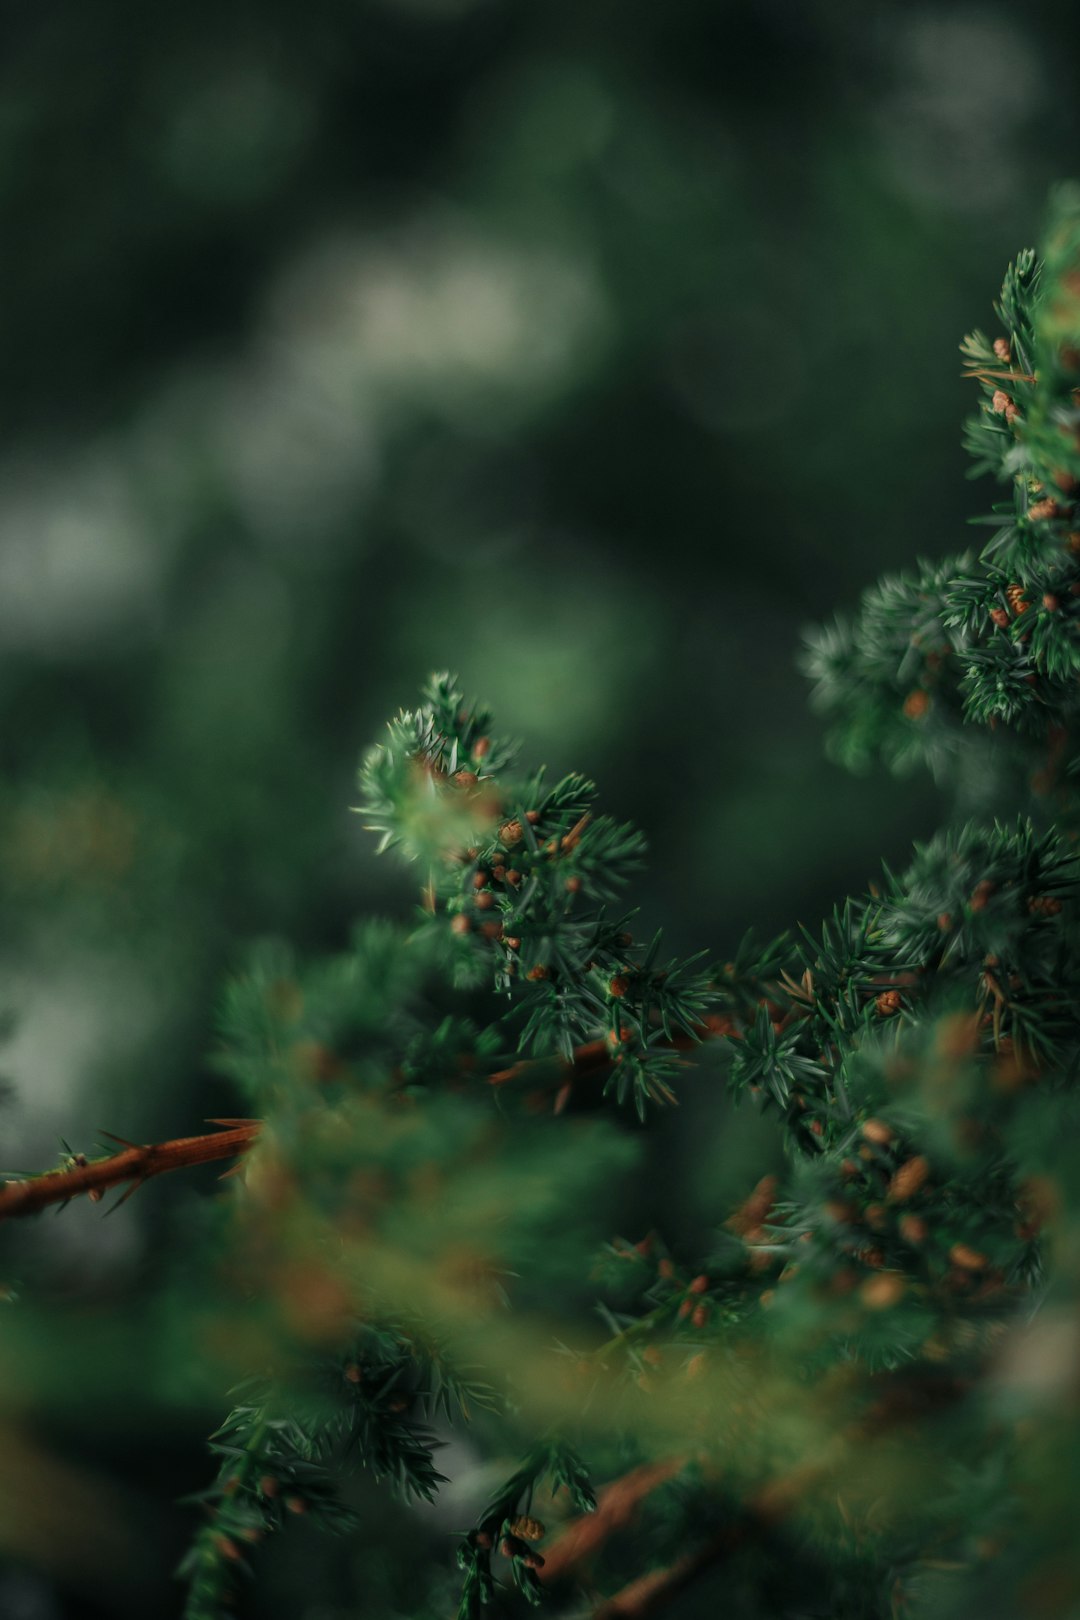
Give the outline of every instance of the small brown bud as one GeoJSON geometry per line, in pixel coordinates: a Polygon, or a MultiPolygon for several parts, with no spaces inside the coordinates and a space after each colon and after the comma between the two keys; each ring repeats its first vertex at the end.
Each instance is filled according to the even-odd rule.
{"type": "Polygon", "coordinates": [[[902,1010],[902,998],[899,990],[891,989],[882,992],[875,997],[875,1007],[879,1016],[884,1017],[894,1016],[902,1010]]]}
{"type": "Polygon", "coordinates": [[[498,882],[502,882],[506,878],[507,872],[506,866],[499,862],[493,866],[492,873],[493,879],[498,882]]]}
{"type": "Polygon", "coordinates": [[[363,1379],[363,1373],[361,1367],[355,1363],[351,1363],[344,1368],[343,1375],[345,1379],[354,1384],[360,1384],[363,1379]]]}
{"type": "Polygon", "coordinates": [[[230,1538],[217,1532],[212,1539],[215,1547],[223,1557],[233,1561],[239,1560],[241,1556],[240,1550],[230,1538]]]}
{"type": "Polygon", "coordinates": [[[896,1305],[903,1297],[905,1290],[904,1278],[898,1273],[882,1272],[881,1274],[865,1280],[859,1290],[860,1299],[867,1308],[874,1310],[886,1309],[896,1305]]]}
{"type": "Polygon", "coordinates": [[[483,1550],[490,1550],[494,1544],[493,1536],[487,1530],[481,1529],[476,1532],[474,1536],[474,1544],[483,1550]]]}
{"type": "Polygon", "coordinates": [[[642,1358],[645,1363],[654,1367],[661,1365],[663,1360],[663,1356],[661,1351],[656,1345],[649,1345],[642,1353],[642,1358]]]}
{"type": "Polygon", "coordinates": [[[905,1242],[913,1246],[919,1246],[925,1241],[929,1233],[928,1223],[920,1216],[908,1213],[900,1217],[899,1228],[900,1235],[905,1242]]]}
{"type": "Polygon", "coordinates": [[[1010,615],[1004,607],[998,606],[990,610],[990,618],[996,626],[1003,629],[1007,627],[1010,621],[1010,615]]]}
{"type": "Polygon", "coordinates": [[[965,1271],[974,1271],[983,1269],[987,1263],[986,1256],[968,1245],[963,1243],[953,1244],[949,1252],[949,1258],[953,1265],[965,1271]]]}
{"type": "Polygon", "coordinates": [[[550,975],[550,971],[546,964],[536,964],[526,975],[530,981],[540,981],[548,979],[550,975]]]}
{"type": "Polygon", "coordinates": [[[506,871],[506,881],[511,885],[515,887],[521,884],[522,878],[521,873],[515,869],[511,868],[506,871]]]}
{"type": "Polygon", "coordinates": [[[565,888],[569,893],[576,894],[580,892],[582,887],[582,878],[576,874],[567,878],[565,884],[565,888]]]}
{"type": "Polygon", "coordinates": [[[1023,587],[1018,584],[1009,584],[1005,590],[1006,598],[1015,615],[1020,616],[1032,606],[1025,596],[1023,587]]]}
{"type": "Polygon", "coordinates": [[[495,904],[495,896],[488,890],[483,890],[476,895],[475,900],[475,905],[478,910],[489,910],[493,908],[495,904]]]}
{"type": "Polygon", "coordinates": [[[609,981],[608,988],[609,994],[616,999],[620,999],[626,996],[630,989],[630,979],[623,975],[616,975],[609,981]]]}
{"type": "Polygon", "coordinates": [[[928,712],[930,705],[930,698],[928,693],[920,688],[909,693],[903,704],[903,713],[908,719],[915,720],[922,719],[928,712]]]}
{"type": "Polygon", "coordinates": [[[307,1505],[303,1498],[292,1494],[291,1496],[285,1498],[285,1507],[291,1513],[298,1516],[302,1516],[308,1512],[307,1505]]]}
{"type": "Polygon", "coordinates": [[[1061,600],[1057,595],[1051,592],[1045,592],[1042,599],[1042,604],[1045,610],[1049,612],[1058,612],[1061,608],[1061,600]]]}
{"type": "Polygon", "coordinates": [[[259,1489],[262,1495],[271,1499],[277,1496],[279,1489],[279,1482],[273,1475],[263,1475],[259,1482],[259,1489]]]}
{"type": "Polygon", "coordinates": [[[916,1194],[929,1178],[929,1164],[924,1155],[917,1155],[900,1166],[890,1180],[886,1196],[890,1202],[905,1202],[916,1194]]]}
{"type": "Polygon", "coordinates": [[[530,824],[534,825],[540,821],[540,812],[534,809],[526,812],[526,819],[530,824]]]}
{"type": "Polygon", "coordinates": [[[451,919],[450,928],[455,934],[464,935],[468,934],[471,930],[471,923],[469,918],[463,914],[457,914],[451,919]]]}
{"type": "Polygon", "coordinates": [[[485,758],[490,751],[491,744],[489,738],[485,736],[481,736],[473,743],[472,754],[475,760],[481,760],[485,758]]]}
{"type": "Polygon", "coordinates": [[[987,907],[990,896],[993,892],[994,886],[990,880],[983,879],[976,886],[969,902],[970,909],[978,913],[987,907]]]}
{"type": "Polygon", "coordinates": [[[700,1330],[705,1327],[708,1316],[708,1307],[705,1302],[701,1302],[693,1310],[691,1319],[693,1328],[700,1330]]]}
{"type": "Polygon", "coordinates": [[[521,842],[524,835],[524,831],[521,821],[515,818],[502,825],[499,830],[499,838],[502,844],[507,847],[512,847],[521,842]]]}
{"type": "Polygon", "coordinates": [[[527,1516],[521,1516],[512,1521],[509,1527],[510,1533],[522,1539],[528,1541],[537,1541],[543,1538],[546,1533],[546,1527],[540,1520],[527,1516]]]}
{"type": "Polygon", "coordinates": [[[480,871],[475,874],[473,878],[473,887],[478,890],[484,889],[489,884],[489,876],[484,872],[480,871]]]}
{"type": "Polygon", "coordinates": [[[1018,406],[1014,402],[1010,400],[1006,406],[1004,412],[1006,422],[1011,425],[1020,418],[1021,413],[1018,406]]]}
{"type": "Polygon", "coordinates": [[[620,947],[624,949],[629,948],[633,943],[633,934],[627,931],[623,931],[616,935],[615,943],[620,947]]]}
{"type": "Polygon", "coordinates": [[[997,337],[993,343],[993,350],[998,359],[1004,364],[1011,364],[1011,352],[1009,343],[1004,337],[997,337]]]}
{"type": "Polygon", "coordinates": [[[664,1257],[659,1261],[658,1268],[658,1273],[661,1278],[670,1279],[674,1276],[674,1265],[670,1258],[664,1257]]]}
{"type": "Polygon", "coordinates": [[[943,932],[948,932],[953,927],[951,914],[943,913],[938,916],[937,923],[938,929],[943,932]]]}
{"type": "Polygon", "coordinates": [[[882,1204],[873,1203],[865,1206],[864,1215],[867,1224],[873,1231],[881,1231],[886,1223],[886,1210],[882,1204]]]}
{"type": "Polygon", "coordinates": [[[476,773],[472,771],[463,769],[454,773],[453,781],[461,787],[470,787],[474,785],[478,782],[478,777],[476,773]]]}
{"type": "Polygon", "coordinates": [[[886,1145],[892,1141],[894,1133],[888,1125],[877,1119],[873,1118],[864,1122],[861,1128],[861,1133],[867,1141],[882,1146],[886,1145]]]}
{"type": "Polygon", "coordinates": [[[484,938],[492,940],[496,940],[500,938],[502,934],[503,925],[500,919],[487,919],[481,925],[480,931],[484,938]]]}
{"type": "Polygon", "coordinates": [[[991,409],[994,413],[1005,415],[1013,402],[1008,394],[1004,390],[998,389],[993,393],[991,401],[991,409]]]}
{"type": "Polygon", "coordinates": [[[1028,509],[1028,518],[1034,521],[1050,520],[1060,516],[1061,509],[1056,501],[1052,498],[1048,497],[1033,503],[1028,509]]]}
{"type": "Polygon", "coordinates": [[[699,1274],[693,1278],[689,1285],[689,1292],[693,1294],[700,1295],[708,1291],[709,1281],[707,1275],[703,1274],[699,1274]]]}
{"type": "Polygon", "coordinates": [[[515,951],[520,949],[521,942],[520,938],[511,936],[506,938],[504,942],[507,948],[515,951]]]}

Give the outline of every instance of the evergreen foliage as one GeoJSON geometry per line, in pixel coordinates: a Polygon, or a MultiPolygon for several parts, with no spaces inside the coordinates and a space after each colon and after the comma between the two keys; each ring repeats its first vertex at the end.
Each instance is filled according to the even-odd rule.
{"type": "MultiPolygon", "coordinates": [[[[220,1620],[257,1542],[303,1513],[346,1531],[351,1517],[339,1482],[356,1462],[409,1503],[439,1497],[443,1441],[463,1430],[503,1482],[462,1516],[457,1558],[460,1620],[542,1601],[609,1615],[648,1614],[714,1565],[731,1575],[741,1615],[1072,1615],[1080,1601],[1072,1457],[1079,1439],[1076,1076],[1080,1060],[1080,868],[1075,849],[1080,586],[1080,193],[1060,192],[1042,255],[1021,254],[1005,276],[994,335],[966,338],[963,360],[982,397],[964,435],[975,466],[1005,486],[986,545],[874,586],[857,615],[813,636],[807,657],[837,752],[849,764],[926,765],[957,788],[956,818],[813,933],[740,948],[729,961],[667,955],[659,933],[639,938],[623,897],[645,853],[641,834],[600,811],[591,781],[519,770],[516,749],[444,674],[363,758],[358,810],[366,826],[415,870],[421,903],[410,927],[366,922],[340,956],[305,964],[281,945],[262,945],[223,997],[219,1065],[261,1122],[235,1195],[215,1207],[214,1305],[243,1381],[210,1448],[219,1467],[185,1564],[189,1620],[220,1620]],[[707,1041],[731,1092],[774,1117],[787,1155],[784,1178],[748,1174],[745,1195],[705,1254],[682,1255],[654,1234],[613,1236],[610,1218],[654,1110],[677,1101],[680,1072],[707,1041]]],[[[447,1579],[435,1570],[427,1614],[446,1613],[447,1579]]]]}

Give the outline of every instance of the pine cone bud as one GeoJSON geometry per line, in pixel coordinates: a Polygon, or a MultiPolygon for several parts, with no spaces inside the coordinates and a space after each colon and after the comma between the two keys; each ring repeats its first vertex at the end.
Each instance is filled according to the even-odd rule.
{"type": "Polygon", "coordinates": [[[472,754],[475,760],[482,760],[489,754],[491,745],[490,740],[487,736],[482,736],[475,740],[472,749],[472,754]]]}
{"type": "Polygon", "coordinates": [[[1001,389],[996,389],[993,394],[991,401],[991,408],[994,413],[1005,415],[1013,402],[1009,395],[1001,389]]]}
{"type": "Polygon", "coordinates": [[[705,1327],[708,1316],[708,1308],[706,1303],[701,1302],[693,1310],[691,1319],[693,1328],[700,1330],[705,1327]]]}
{"type": "Polygon", "coordinates": [[[987,1263],[986,1256],[968,1245],[963,1243],[953,1244],[949,1252],[949,1258],[953,1265],[965,1271],[974,1271],[983,1269],[987,1263]]]}
{"type": "Polygon", "coordinates": [[[708,1278],[705,1274],[699,1274],[689,1283],[689,1292],[693,1294],[704,1294],[708,1289],[709,1283],[708,1278]]]}
{"type": "Polygon", "coordinates": [[[1019,418],[1021,414],[1018,406],[1010,400],[1005,409],[1004,413],[1007,424],[1011,425],[1019,418]]]}
{"type": "Polygon", "coordinates": [[[928,1223],[920,1216],[912,1214],[904,1214],[898,1223],[900,1235],[905,1242],[913,1246],[919,1246],[924,1242],[929,1234],[928,1223]]]}
{"type": "Polygon", "coordinates": [[[615,998],[620,999],[626,996],[630,989],[630,979],[623,975],[616,975],[609,981],[608,990],[610,995],[615,998]]]}
{"type": "Polygon", "coordinates": [[[489,881],[488,875],[484,872],[480,871],[473,876],[473,887],[477,890],[483,889],[488,885],[489,881]]]}
{"type": "Polygon", "coordinates": [[[478,775],[473,771],[462,769],[454,773],[453,779],[456,784],[462,787],[470,787],[478,783],[478,775]]]}
{"type": "Polygon", "coordinates": [[[524,835],[524,830],[520,820],[512,819],[499,828],[499,838],[502,844],[507,847],[513,847],[521,841],[524,835]]]}
{"type": "Polygon", "coordinates": [[[1024,595],[1023,587],[1018,584],[1009,584],[1005,590],[1005,595],[1015,615],[1020,616],[1029,609],[1031,605],[1024,595]]]}
{"type": "Polygon", "coordinates": [[[550,969],[544,964],[536,964],[526,975],[529,980],[536,982],[548,979],[550,975],[550,969]]]}
{"type": "Polygon", "coordinates": [[[930,704],[929,694],[925,690],[917,689],[908,694],[903,704],[903,712],[906,717],[912,720],[917,720],[923,718],[929,710],[930,704]]]}
{"type": "Polygon", "coordinates": [[[884,1272],[879,1275],[866,1279],[860,1287],[859,1296],[863,1304],[869,1309],[878,1310],[894,1307],[902,1298],[905,1291],[904,1278],[897,1272],[884,1272]]]}
{"type": "Polygon", "coordinates": [[[471,923],[469,918],[463,914],[457,914],[451,920],[450,927],[452,932],[459,935],[467,935],[471,930],[471,923]]]}
{"type": "Polygon", "coordinates": [[[977,884],[969,902],[970,910],[979,912],[985,909],[994,887],[990,880],[984,879],[977,884]]]}
{"type": "Polygon", "coordinates": [[[864,1122],[860,1130],[866,1140],[880,1146],[886,1145],[892,1141],[894,1133],[890,1127],[882,1121],[873,1118],[864,1122]]]}
{"type": "Polygon", "coordinates": [[[879,1016],[884,1017],[894,1016],[902,1010],[902,998],[899,990],[891,989],[882,992],[876,996],[875,1001],[876,1010],[879,1016]]]}
{"type": "Polygon", "coordinates": [[[475,905],[478,910],[488,910],[492,909],[495,903],[495,897],[491,892],[486,890],[478,893],[475,898],[475,905]]]}
{"type": "Polygon", "coordinates": [[[512,1521],[509,1526],[510,1533],[526,1541],[537,1541],[543,1538],[546,1533],[546,1527],[540,1520],[527,1516],[521,1516],[512,1521]]]}
{"type": "Polygon", "coordinates": [[[1010,621],[1010,616],[1008,612],[1005,608],[999,606],[990,610],[989,617],[996,626],[1003,629],[1007,627],[1010,621]]]}
{"type": "Polygon", "coordinates": [[[526,812],[526,820],[532,825],[534,825],[540,821],[540,812],[534,809],[526,812]]]}
{"type": "Polygon", "coordinates": [[[905,1202],[916,1194],[927,1181],[929,1174],[929,1162],[923,1155],[917,1155],[900,1166],[890,1180],[886,1196],[890,1202],[905,1202]]]}
{"type": "Polygon", "coordinates": [[[506,871],[506,881],[514,887],[519,886],[522,880],[521,873],[515,869],[511,868],[506,871]]]}
{"type": "Polygon", "coordinates": [[[581,891],[582,885],[582,878],[576,874],[567,878],[565,884],[565,888],[569,893],[576,894],[581,891]]]}
{"type": "Polygon", "coordinates": [[[1012,356],[1009,343],[1004,337],[997,337],[993,343],[993,350],[998,359],[1004,364],[1010,364],[1012,356]]]}
{"type": "Polygon", "coordinates": [[[1028,508],[1028,516],[1032,521],[1051,520],[1061,515],[1061,509],[1055,499],[1047,497],[1034,503],[1028,508]]]}

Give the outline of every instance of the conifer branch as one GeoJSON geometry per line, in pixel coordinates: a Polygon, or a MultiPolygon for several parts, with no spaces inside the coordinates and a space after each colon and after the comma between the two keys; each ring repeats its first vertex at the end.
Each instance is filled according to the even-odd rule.
{"type": "Polygon", "coordinates": [[[20,1180],[11,1180],[0,1188],[0,1219],[33,1214],[52,1204],[63,1203],[84,1193],[96,1201],[108,1190],[130,1183],[126,1197],[145,1181],[160,1174],[245,1153],[257,1138],[261,1124],[259,1120],[213,1122],[225,1127],[206,1134],[169,1140],[158,1144],[127,1144],[121,1152],[98,1160],[84,1162],[83,1155],[73,1156],[64,1167],[20,1180]]]}

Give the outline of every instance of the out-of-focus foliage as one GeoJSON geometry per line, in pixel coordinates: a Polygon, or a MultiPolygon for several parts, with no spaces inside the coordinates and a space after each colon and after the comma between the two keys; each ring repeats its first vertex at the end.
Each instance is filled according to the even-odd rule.
{"type": "MultiPolygon", "coordinates": [[[[969,505],[954,428],[972,395],[948,357],[999,263],[1035,236],[1048,184],[1074,165],[1077,16],[1068,4],[786,4],[519,8],[489,0],[389,0],[170,10],[56,2],[7,10],[0,73],[0,171],[5,327],[0,468],[0,892],[5,918],[2,1004],[19,1018],[6,1061],[16,1099],[0,1116],[5,1170],[48,1163],[59,1135],[92,1153],[100,1128],[155,1139],[237,1106],[232,1085],[205,1062],[222,975],[261,934],[346,960],[353,918],[402,906],[350,813],[354,751],[430,667],[453,666],[560,776],[584,762],[610,804],[646,829],[656,855],[640,898],[673,953],[704,944],[732,961],[749,922],[771,931],[821,914],[938,819],[926,788],[848,781],[823,762],[793,658],[801,623],[851,601],[880,570],[963,549],[969,505]]],[[[2,1608],[28,1617],[168,1610],[190,1516],[174,1498],[205,1486],[202,1439],[222,1414],[221,1360],[194,1331],[207,1175],[147,1189],[104,1223],[83,1208],[3,1235],[3,1282],[22,1303],[3,1315],[2,1608]],[[167,1277],[185,1308],[147,1304],[167,1277]]],[[[652,1122],[623,1225],[700,1238],[778,1146],[755,1115],[724,1121],[708,1071],[681,1081],[683,1111],[652,1122]]],[[[362,1568],[368,1610],[409,1611],[434,1520],[391,1518],[361,1493],[362,1529],[312,1568],[302,1526],[262,1586],[259,1614],[339,1614],[362,1568]]],[[[311,994],[337,1010],[340,965],[311,994]]]]}

